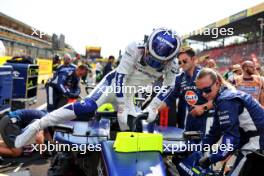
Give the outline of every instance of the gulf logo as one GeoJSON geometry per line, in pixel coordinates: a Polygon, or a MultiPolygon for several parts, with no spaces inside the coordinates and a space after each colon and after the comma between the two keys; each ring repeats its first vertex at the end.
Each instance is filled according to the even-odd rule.
{"type": "Polygon", "coordinates": [[[191,105],[195,105],[197,103],[198,99],[198,97],[196,93],[192,91],[186,91],[185,95],[185,99],[188,104],[191,105]]]}

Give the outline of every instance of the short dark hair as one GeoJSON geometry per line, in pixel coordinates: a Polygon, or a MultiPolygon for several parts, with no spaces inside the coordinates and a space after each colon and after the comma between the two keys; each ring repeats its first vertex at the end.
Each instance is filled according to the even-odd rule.
{"type": "Polygon", "coordinates": [[[60,57],[57,55],[55,55],[54,58],[54,60],[60,60],[60,57]]]}
{"type": "Polygon", "coordinates": [[[184,53],[191,57],[194,57],[195,56],[195,52],[192,48],[188,47],[183,47],[183,49],[182,47],[177,55],[178,58],[180,55],[184,53]]]}
{"type": "Polygon", "coordinates": [[[108,59],[108,60],[113,59],[114,59],[116,58],[112,55],[110,55],[108,59]]]}
{"type": "Polygon", "coordinates": [[[88,66],[84,65],[79,65],[78,68],[79,69],[88,71],[89,70],[88,66]]]}

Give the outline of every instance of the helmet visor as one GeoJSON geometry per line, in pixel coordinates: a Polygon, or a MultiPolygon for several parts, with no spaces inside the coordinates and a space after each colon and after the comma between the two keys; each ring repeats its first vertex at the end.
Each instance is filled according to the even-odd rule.
{"type": "Polygon", "coordinates": [[[154,58],[152,55],[148,54],[144,57],[146,63],[148,63],[146,64],[153,68],[159,70],[157,69],[162,69],[164,67],[165,63],[164,61],[160,61],[154,58]]]}

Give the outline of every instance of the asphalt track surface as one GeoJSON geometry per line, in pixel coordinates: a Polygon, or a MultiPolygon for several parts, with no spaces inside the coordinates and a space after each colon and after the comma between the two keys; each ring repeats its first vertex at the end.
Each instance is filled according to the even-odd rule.
{"type": "MultiPolygon", "coordinates": [[[[14,165],[10,167],[2,169],[0,169],[0,175],[5,174],[9,175],[9,173],[11,173],[17,168],[20,163],[24,163],[19,171],[29,170],[32,176],[46,176],[50,164],[51,158],[44,157],[39,154],[38,152],[35,152],[28,156],[24,156],[13,158],[3,158],[7,161],[15,162],[14,163],[14,165]]],[[[38,88],[37,98],[37,102],[34,104],[27,106],[27,109],[35,109],[39,108],[41,109],[46,107],[46,92],[44,86],[45,85],[39,85],[38,88]]],[[[84,97],[88,94],[85,93],[84,87],[85,86],[81,85],[81,96],[84,97]]],[[[16,174],[20,175],[19,173],[16,174]]]]}

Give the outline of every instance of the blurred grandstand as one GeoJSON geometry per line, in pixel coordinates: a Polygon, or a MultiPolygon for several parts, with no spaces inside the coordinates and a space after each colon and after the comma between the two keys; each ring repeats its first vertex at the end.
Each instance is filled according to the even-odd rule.
{"type": "Polygon", "coordinates": [[[62,34],[59,38],[55,33],[51,36],[47,34],[40,36],[40,30],[36,30],[35,28],[15,19],[0,12],[0,39],[4,44],[6,48],[6,52],[5,52],[7,56],[22,55],[26,55],[35,58],[39,57],[44,58],[51,58],[56,53],[65,52],[74,53],[74,50],[69,45],[65,44],[65,38],[62,34]]]}
{"type": "Polygon", "coordinates": [[[61,34],[59,38],[55,33],[51,36],[47,34],[43,35],[45,33],[35,28],[4,14],[0,12],[0,49],[5,51],[0,53],[0,65],[4,64],[8,60],[15,56],[29,56],[36,60],[36,62],[39,66],[39,77],[38,82],[41,83],[46,82],[49,77],[51,76],[52,72],[52,59],[55,54],[58,55],[63,56],[65,52],[69,53],[74,56],[76,52],[72,48],[71,46],[65,43],[65,36],[61,34]]]}
{"type": "Polygon", "coordinates": [[[264,3],[262,3],[253,7],[239,12],[226,18],[211,24],[184,36],[184,43],[191,45],[196,43],[204,47],[200,50],[198,50],[198,55],[200,62],[202,62],[209,58],[215,60],[221,72],[227,70],[231,65],[235,64],[240,63],[244,60],[252,60],[256,63],[263,64],[264,59],[263,44],[264,15],[264,3]],[[211,29],[216,28],[223,28],[227,29],[229,28],[233,28],[233,36],[228,36],[220,35],[216,38],[211,34],[206,33],[206,34],[200,32],[207,28],[211,29]],[[217,43],[217,45],[212,46],[212,43],[217,43]]]}
{"type": "Polygon", "coordinates": [[[34,28],[24,23],[4,14],[0,12],[0,40],[2,40],[6,48],[6,55],[10,56],[19,55],[27,55],[35,58],[39,57],[44,58],[52,58],[53,54],[56,53],[64,52],[75,53],[71,46],[65,44],[65,38],[63,34],[58,38],[57,34],[53,34],[53,36],[46,34],[42,36],[38,35],[41,31],[34,28]]]}

